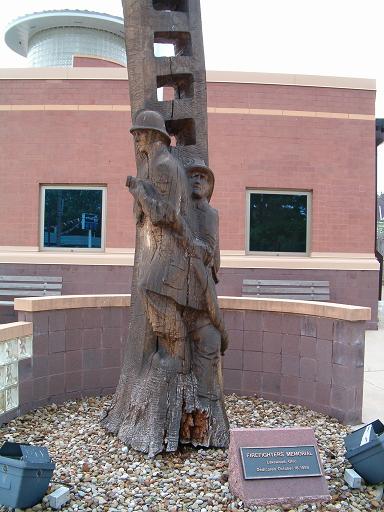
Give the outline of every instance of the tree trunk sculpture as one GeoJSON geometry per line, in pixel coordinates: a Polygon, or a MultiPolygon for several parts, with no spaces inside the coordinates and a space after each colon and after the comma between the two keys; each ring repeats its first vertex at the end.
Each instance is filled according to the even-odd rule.
{"type": "Polygon", "coordinates": [[[136,230],[136,246],[132,290],[131,321],[120,380],[111,406],[102,421],[107,429],[117,434],[124,443],[152,456],[164,450],[175,451],[182,442],[196,446],[227,447],[229,439],[228,423],[224,407],[221,368],[221,355],[229,344],[218,302],[215,287],[219,267],[218,214],[209,204],[214,186],[214,174],[206,163],[207,149],[205,73],[201,72],[202,44],[199,0],[124,0],[127,50],[133,125],[131,129],[134,138],[137,161],[137,177],[128,176],[127,185],[135,200],[136,230]],[[180,54],[184,53],[184,61],[179,55],[168,59],[167,65],[153,54],[153,40],[172,41],[180,54]],[[155,100],[156,84],[175,83],[178,98],[160,103],[155,100]],[[176,147],[170,149],[171,135],[176,137],[176,147]],[[192,47],[197,49],[198,55],[192,55],[192,47]]]}

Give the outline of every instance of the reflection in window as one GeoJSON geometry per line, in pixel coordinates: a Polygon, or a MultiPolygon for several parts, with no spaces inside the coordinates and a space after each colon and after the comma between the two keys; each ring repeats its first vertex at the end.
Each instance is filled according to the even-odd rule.
{"type": "Polygon", "coordinates": [[[60,248],[79,248],[98,249],[102,247],[102,234],[103,200],[104,190],[101,188],[91,188],[49,187],[43,187],[43,217],[44,221],[43,232],[43,248],[55,247],[60,248]]]}
{"type": "Polygon", "coordinates": [[[249,251],[254,251],[280,253],[306,253],[308,250],[308,237],[309,193],[302,192],[288,193],[280,191],[275,192],[263,191],[249,191],[249,251]]]}

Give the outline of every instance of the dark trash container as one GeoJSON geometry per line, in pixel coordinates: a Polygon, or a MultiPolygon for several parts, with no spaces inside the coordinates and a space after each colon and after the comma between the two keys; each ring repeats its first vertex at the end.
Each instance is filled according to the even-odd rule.
{"type": "Polygon", "coordinates": [[[376,484],[384,481],[384,426],[379,419],[364,426],[345,437],[344,441],[346,450],[346,457],[350,462],[357,473],[369,484],[376,484]]]}
{"type": "Polygon", "coordinates": [[[16,508],[28,508],[33,506],[41,501],[48,487],[55,465],[51,460],[48,451],[46,447],[36,446],[7,442],[5,442],[0,449],[0,504],[16,508]]]}

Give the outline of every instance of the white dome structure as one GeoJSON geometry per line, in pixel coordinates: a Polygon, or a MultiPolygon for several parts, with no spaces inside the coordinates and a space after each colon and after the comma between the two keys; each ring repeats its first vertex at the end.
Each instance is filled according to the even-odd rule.
{"type": "Polygon", "coordinates": [[[106,59],[126,66],[126,57],[123,19],[117,16],[97,12],[77,10],[53,10],[28,14],[18,18],[10,23],[5,34],[5,41],[9,47],[17,53],[28,58],[29,65],[33,67],[73,67],[73,58],[77,55],[106,59]]]}

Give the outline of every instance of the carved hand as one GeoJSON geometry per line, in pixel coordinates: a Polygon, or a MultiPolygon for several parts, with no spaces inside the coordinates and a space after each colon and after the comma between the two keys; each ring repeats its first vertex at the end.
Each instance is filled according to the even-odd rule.
{"type": "Polygon", "coordinates": [[[139,180],[133,176],[127,176],[126,185],[127,187],[131,189],[136,187],[137,185],[137,181],[139,180]]]}

